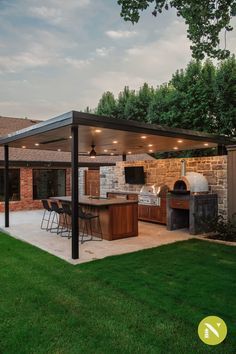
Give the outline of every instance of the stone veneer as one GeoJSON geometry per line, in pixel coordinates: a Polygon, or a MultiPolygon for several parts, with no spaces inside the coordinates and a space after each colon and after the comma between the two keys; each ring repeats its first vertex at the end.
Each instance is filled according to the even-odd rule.
{"type": "MultiPolygon", "coordinates": [[[[125,183],[124,170],[124,166],[144,166],[147,185],[158,184],[164,184],[171,185],[174,179],[180,177],[181,161],[180,157],[175,159],[170,159],[152,160],[129,162],[117,162],[115,166],[100,167],[100,195],[104,198],[109,190],[120,190],[135,191],[139,192],[142,186],[140,185],[130,185],[125,183]]],[[[211,191],[218,194],[219,208],[219,213],[227,218],[227,156],[215,156],[211,157],[185,158],[187,172],[197,172],[201,173],[207,178],[209,185],[211,191]]],[[[41,201],[32,199],[33,194],[32,173],[32,168],[20,168],[20,179],[21,201],[10,201],[10,210],[14,211],[41,208],[41,201]]],[[[84,196],[84,172],[88,168],[79,168],[79,194],[84,196]]],[[[69,168],[66,171],[66,195],[71,195],[71,172],[69,168]]],[[[0,212],[4,211],[4,203],[0,201],[0,212]]]]}
{"type": "MultiPolygon", "coordinates": [[[[123,190],[138,191],[141,189],[141,185],[129,185],[125,183],[124,170],[124,166],[144,166],[146,181],[146,185],[159,184],[165,184],[170,186],[174,179],[178,178],[180,176],[181,164],[181,158],[177,158],[173,159],[164,159],[148,161],[124,162],[118,162],[114,170],[114,174],[113,178],[115,190],[123,190]]],[[[186,168],[187,172],[198,172],[203,174],[208,180],[210,191],[218,194],[218,200],[219,214],[227,218],[227,156],[214,156],[212,157],[207,157],[185,158],[186,162],[186,168]]]]}

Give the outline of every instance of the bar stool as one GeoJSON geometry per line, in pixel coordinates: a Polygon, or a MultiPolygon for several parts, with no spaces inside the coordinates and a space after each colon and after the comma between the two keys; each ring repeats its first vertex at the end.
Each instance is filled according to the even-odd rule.
{"type": "Polygon", "coordinates": [[[68,222],[67,217],[72,217],[72,212],[70,203],[66,202],[62,202],[62,204],[61,202],[62,208],[64,215],[65,224],[66,228],[65,232],[68,232],[68,239],[71,238],[71,228],[69,226],[68,222]]]}
{"type": "Polygon", "coordinates": [[[61,227],[61,232],[60,229],[60,217],[63,216],[63,221],[65,226],[66,221],[65,220],[65,215],[63,209],[64,208],[59,207],[58,203],[55,201],[50,201],[52,212],[54,213],[49,231],[53,233],[61,234],[62,237],[63,229],[63,223],[61,227]],[[57,227],[53,227],[54,223],[56,226],[57,227]],[[52,231],[55,230],[57,231],[52,231]]]}
{"type": "Polygon", "coordinates": [[[89,236],[89,228],[91,237],[89,240],[93,240],[92,219],[93,220],[97,219],[99,227],[99,234],[100,236],[99,241],[103,241],[103,237],[101,225],[99,215],[96,215],[89,213],[84,212],[80,206],[79,208],[79,219],[82,220],[84,225],[82,234],[81,243],[81,245],[84,241],[84,236],[89,236]],[[86,229],[86,234],[85,232],[86,229]]]}
{"type": "Polygon", "coordinates": [[[48,231],[49,229],[49,224],[52,212],[52,208],[51,208],[47,199],[45,199],[41,200],[41,201],[43,205],[44,211],[42,219],[40,228],[43,230],[44,230],[48,231]],[[44,222],[47,222],[47,226],[45,227],[43,226],[44,222]],[[48,219],[46,218],[47,216],[47,212],[48,214],[48,219]]]}

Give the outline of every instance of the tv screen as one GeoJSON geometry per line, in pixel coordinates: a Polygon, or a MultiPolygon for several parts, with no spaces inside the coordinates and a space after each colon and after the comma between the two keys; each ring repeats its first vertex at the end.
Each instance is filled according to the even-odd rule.
{"type": "Polygon", "coordinates": [[[125,167],[125,183],[132,184],[145,184],[144,174],[144,170],[143,166],[138,166],[134,167],[125,167]]]}

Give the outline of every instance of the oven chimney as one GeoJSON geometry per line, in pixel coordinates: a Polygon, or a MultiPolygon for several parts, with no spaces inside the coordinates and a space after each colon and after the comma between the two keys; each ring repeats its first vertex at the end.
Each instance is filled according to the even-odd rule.
{"type": "Polygon", "coordinates": [[[186,176],[186,160],[181,160],[181,177],[186,176]]]}

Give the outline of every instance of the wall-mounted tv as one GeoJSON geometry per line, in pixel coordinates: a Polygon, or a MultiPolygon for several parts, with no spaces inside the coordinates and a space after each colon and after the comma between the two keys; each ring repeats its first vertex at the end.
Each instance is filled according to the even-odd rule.
{"type": "Polygon", "coordinates": [[[145,184],[145,181],[144,170],[143,166],[137,166],[133,167],[125,167],[125,183],[132,184],[145,184]]]}

